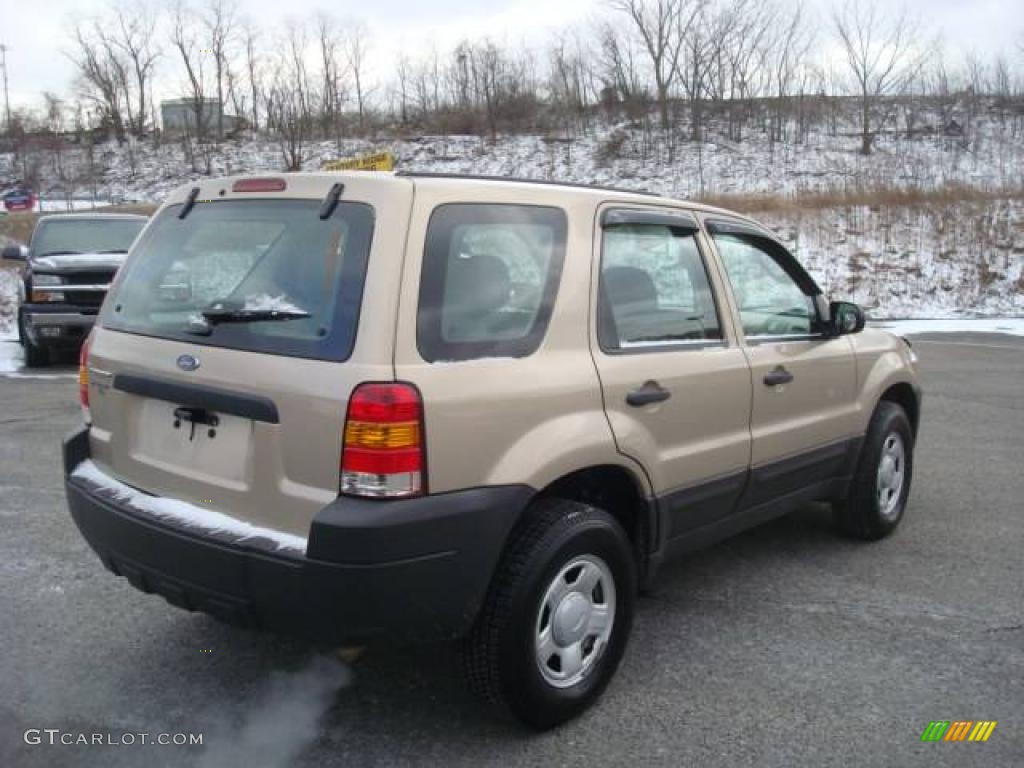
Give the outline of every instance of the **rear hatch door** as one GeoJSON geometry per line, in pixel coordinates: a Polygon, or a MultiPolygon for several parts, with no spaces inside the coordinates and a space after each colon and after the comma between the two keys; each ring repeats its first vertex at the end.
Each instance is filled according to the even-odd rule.
{"type": "Polygon", "coordinates": [[[326,219],[320,219],[323,197],[331,186],[322,176],[289,181],[289,197],[265,199],[235,195],[196,205],[181,219],[184,202],[166,206],[136,244],[102,311],[89,358],[92,453],[98,465],[122,482],[153,495],[173,497],[263,528],[306,537],[312,516],[338,495],[340,447],[348,396],[361,381],[393,379],[394,292],[401,266],[402,237],[411,199],[411,185],[350,184],[360,196],[346,194],[326,219]]]}

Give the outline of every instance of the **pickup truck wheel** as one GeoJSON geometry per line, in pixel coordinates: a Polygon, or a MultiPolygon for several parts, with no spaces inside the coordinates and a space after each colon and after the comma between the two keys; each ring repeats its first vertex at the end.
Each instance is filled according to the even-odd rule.
{"type": "Polygon", "coordinates": [[[50,362],[50,357],[49,350],[43,347],[38,346],[32,342],[24,326],[24,315],[19,315],[19,336],[23,346],[26,366],[31,368],[47,366],[50,362]]]}
{"type": "Polygon", "coordinates": [[[883,401],[878,404],[871,421],[847,498],[834,504],[835,519],[840,530],[849,536],[865,540],[876,540],[891,534],[901,521],[909,495],[913,464],[914,434],[904,409],[895,403],[883,401]]]}
{"type": "Polygon", "coordinates": [[[637,589],[636,567],[628,538],[616,520],[602,510],[569,500],[547,499],[537,503],[524,526],[514,534],[495,575],[485,605],[463,647],[464,668],[470,688],[490,702],[504,707],[525,724],[542,730],[553,727],[580,714],[598,698],[614,674],[623,655],[632,623],[637,589]]]}

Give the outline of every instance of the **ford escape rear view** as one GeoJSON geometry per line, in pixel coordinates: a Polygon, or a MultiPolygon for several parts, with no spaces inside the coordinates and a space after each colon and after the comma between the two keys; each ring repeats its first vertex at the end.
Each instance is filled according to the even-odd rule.
{"type": "Polygon", "coordinates": [[[811,277],[769,232],[749,219],[719,209],[617,190],[461,177],[326,173],[203,180],[173,193],[136,241],[83,350],[80,389],[86,425],[63,446],[69,503],[75,523],[109,570],[180,607],[207,612],[230,622],[338,643],[449,638],[461,641],[468,682],[480,694],[536,727],[551,727],[581,712],[602,693],[624,654],[638,594],[665,561],[816,500],[830,501],[840,530],[866,540],[893,532],[907,507],[920,403],[915,357],[904,340],[865,327],[856,305],[827,301],[811,277]]]}

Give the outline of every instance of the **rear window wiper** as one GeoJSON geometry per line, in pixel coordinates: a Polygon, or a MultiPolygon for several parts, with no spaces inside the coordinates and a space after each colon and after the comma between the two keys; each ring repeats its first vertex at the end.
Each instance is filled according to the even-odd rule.
{"type": "Polygon", "coordinates": [[[270,309],[252,309],[224,307],[212,307],[200,311],[200,315],[210,324],[273,321],[284,321],[309,318],[311,313],[300,310],[270,309]]]}
{"type": "Polygon", "coordinates": [[[184,331],[193,335],[207,336],[211,334],[214,326],[224,323],[270,322],[303,319],[311,317],[310,313],[299,310],[255,309],[218,307],[202,310],[196,315],[190,316],[189,325],[184,331]]]}

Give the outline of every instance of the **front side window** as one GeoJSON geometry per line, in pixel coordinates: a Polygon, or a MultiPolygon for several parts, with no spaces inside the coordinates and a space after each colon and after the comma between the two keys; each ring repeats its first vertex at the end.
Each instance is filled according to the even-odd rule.
{"type": "Polygon", "coordinates": [[[539,346],[550,317],[564,257],[567,224],[564,212],[557,208],[496,204],[448,204],[437,207],[430,220],[425,245],[419,301],[417,339],[420,352],[425,360],[464,360],[483,357],[519,357],[531,354],[539,346]]]}
{"type": "Polygon", "coordinates": [[[765,239],[747,235],[718,232],[713,235],[715,243],[727,272],[738,306],[745,337],[806,336],[816,332],[817,316],[815,301],[809,289],[802,287],[785,266],[790,257],[778,246],[765,239]]]}
{"type": "Polygon", "coordinates": [[[659,224],[629,224],[606,229],[603,236],[601,272],[599,292],[598,331],[601,348],[610,351],[663,345],[684,342],[716,342],[723,339],[712,290],[694,232],[659,224]]]}
{"type": "Polygon", "coordinates": [[[319,200],[227,200],[197,204],[184,219],[177,218],[182,206],[170,206],[162,212],[133,251],[104,308],[100,323],[114,330],[230,348],[326,360],[346,360],[353,346],[373,227],[373,210],[366,204],[343,201],[326,221],[319,218],[319,200]]]}

